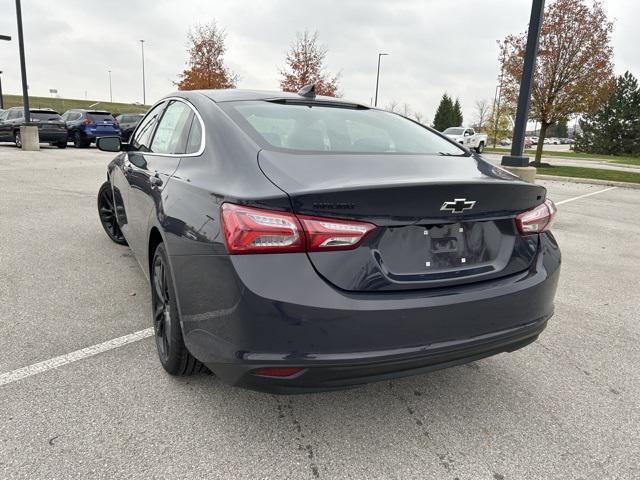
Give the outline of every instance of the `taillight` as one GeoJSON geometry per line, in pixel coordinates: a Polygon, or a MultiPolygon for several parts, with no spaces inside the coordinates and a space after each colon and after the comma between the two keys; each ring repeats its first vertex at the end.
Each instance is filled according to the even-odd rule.
{"type": "Polygon", "coordinates": [[[370,223],[331,219],[306,216],[297,216],[302,224],[306,237],[306,243],[307,251],[347,250],[356,248],[368,234],[377,227],[370,223]]]}
{"type": "Polygon", "coordinates": [[[548,198],[544,203],[530,210],[520,213],[516,218],[516,223],[518,230],[521,235],[540,233],[550,229],[556,213],[557,209],[554,203],[548,198]]]}
{"type": "Polygon", "coordinates": [[[309,216],[297,216],[291,213],[247,207],[226,203],[221,206],[222,226],[229,254],[280,253],[295,252],[345,250],[357,248],[363,240],[376,226],[370,223],[309,216]]]}
{"type": "Polygon", "coordinates": [[[87,116],[83,121],[84,124],[92,124],[93,122],[91,117],[89,116],[87,116]]]}
{"type": "Polygon", "coordinates": [[[226,244],[230,254],[298,252],[304,251],[304,239],[300,223],[293,214],[246,207],[225,203],[221,210],[226,244]]]}

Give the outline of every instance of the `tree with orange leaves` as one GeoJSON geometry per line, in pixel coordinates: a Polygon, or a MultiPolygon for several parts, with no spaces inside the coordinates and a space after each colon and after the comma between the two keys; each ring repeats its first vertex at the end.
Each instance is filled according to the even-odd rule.
{"type": "MultiPolygon", "coordinates": [[[[544,138],[550,125],[567,119],[571,116],[596,111],[607,98],[613,84],[613,74],[611,36],[612,24],[607,18],[600,2],[595,0],[590,8],[583,0],[557,0],[546,8],[539,38],[539,48],[534,77],[529,118],[540,122],[540,131],[534,165],[540,166],[544,138]]],[[[508,101],[516,103],[522,74],[527,32],[516,35],[508,35],[500,45],[500,58],[503,62],[504,74],[503,92],[508,101]]]]}
{"type": "Polygon", "coordinates": [[[311,34],[306,30],[303,34],[297,33],[295,40],[286,56],[287,69],[279,70],[282,77],[280,84],[283,91],[296,92],[305,85],[314,83],[316,94],[336,97],[340,96],[338,90],[338,83],[339,75],[333,76],[326,73],[324,65],[327,49],[318,43],[318,31],[311,34]]]}
{"type": "Polygon", "coordinates": [[[180,79],[176,84],[180,90],[211,89],[218,89],[235,88],[238,78],[224,63],[223,56],[226,51],[225,41],[227,33],[215,23],[215,22],[203,25],[198,24],[189,31],[188,36],[189,47],[187,51],[189,55],[188,68],[179,75],[180,79]]]}

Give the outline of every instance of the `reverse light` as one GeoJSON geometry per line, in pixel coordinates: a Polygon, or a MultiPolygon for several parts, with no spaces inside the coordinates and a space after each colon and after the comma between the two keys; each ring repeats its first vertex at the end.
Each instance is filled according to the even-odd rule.
{"type": "Polygon", "coordinates": [[[544,203],[530,210],[523,212],[516,216],[516,223],[518,230],[521,235],[540,233],[549,230],[554,220],[557,209],[553,201],[547,199],[544,203]]]}
{"type": "Polygon", "coordinates": [[[281,253],[344,250],[356,249],[368,234],[374,230],[377,226],[364,222],[309,216],[297,216],[291,213],[248,207],[227,203],[221,206],[222,225],[229,254],[281,253]]]}

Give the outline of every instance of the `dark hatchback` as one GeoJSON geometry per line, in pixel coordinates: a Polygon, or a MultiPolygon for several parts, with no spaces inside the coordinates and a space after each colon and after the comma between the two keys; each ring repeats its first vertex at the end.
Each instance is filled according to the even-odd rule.
{"type": "MultiPolygon", "coordinates": [[[[40,143],[48,143],[64,149],[67,145],[67,133],[65,125],[57,111],[49,109],[30,109],[29,111],[31,124],[37,126],[40,143]]],[[[7,142],[14,142],[18,148],[22,148],[22,142],[20,130],[21,126],[25,125],[24,111],[23,107],[13,107],[3,112],[0,122],[0,141],[7,142]]]]}
{"type": "Polygon", "coordinates": [[[65,112],[62,116],[68,132],[68,139],[73,142],[75,148],[88,148],[98,137],[105,136],[121,135],[121,132],[118,123],[110,112],[106,111],[98,110],[72,109],[65,112]]]}
{"type": "Polygon", "coordinates": [[[543,187],[526,183],[426,127],[395,114],[331,98],[273,92],[231,90],[182,92],[163,99],[150,110],[126,145],[116,137],[99,139],[100,149],[121,152],[108,166],[108,180],[99,190],[98,205],[103,226],[112,240],[129,245],[151,283],[153,321],[160,362],[170,374],[190,374],[205,365],[225,382],[249,388],[286,393],[336,389],[374,381],[426,372],[521,348],[538,338],[552,315],[561,255],[549,227],[556,210],[543,187]]]}

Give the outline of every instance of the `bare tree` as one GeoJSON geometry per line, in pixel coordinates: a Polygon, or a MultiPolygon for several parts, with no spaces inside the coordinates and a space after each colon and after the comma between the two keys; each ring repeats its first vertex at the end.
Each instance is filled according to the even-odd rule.
{"type": "Polygon", "coordinates": [[[426,123],[426,120],[423,114],[422,113],[418,111],[414,111],[413,114],[414,119],[419,123],[423,124],[426,123]]]}
{"type": "Polygon", "coordinates": [[[485,125],[489,119],[490,115],[491,108],[489,103],[486,99],[482,99],[475,102],[474,113],[477,130],[482,131],[484,130],[485,125]]]}
{"type": "Polygon", "coordinates": [[[406,117],[410,117],[412,113],[411,110],[410,106],[406,103],[403,103],[401,110],[401,114],[406,117]]]}
{"type": "Polygon", "coordinates": [[[384,109],[390,112],[398,112],[399,108],[399,103],[395,100],[392,99],[387,105],[384,109]]]}

